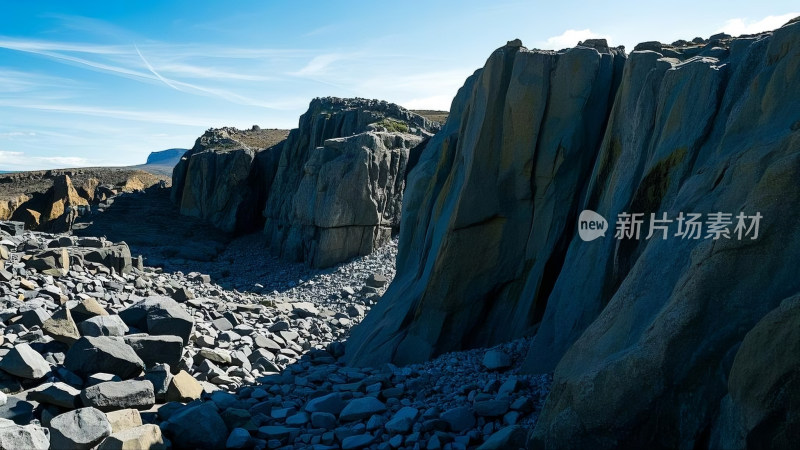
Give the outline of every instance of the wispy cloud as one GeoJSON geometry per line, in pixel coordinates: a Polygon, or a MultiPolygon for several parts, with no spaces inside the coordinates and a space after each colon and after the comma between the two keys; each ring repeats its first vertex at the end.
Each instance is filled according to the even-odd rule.
{"type": "Polygon", "coordinates": [[[591,29],[584,29],[580,30],[568,29],[559,35],[550,37],[544,41],[537,43],[537,47],[550,50],[559,50],[576,46],[581,41],[588,39],[604,38],[610,41],[610,37],[608,36],[593,32],[591,29]]]}
{"type": "Polygon", "coordinates": [[[0,133],[0,137],[7,137],[11,138],[22,137],[32,137],[36,136],[36,132],[20,131],[13,131],[11,132],[6,132],[0,133]]]}
{"type": "Polygon", "coordinates": [[[771,15],[757,20],[753,20],[746,18],[735,18],[727,20],[724,25],[717,30],[717,32],[724,32],[734,36],[738,36],[748,34],[756,34],[766,31],[770,31],[779,28],[794,18],[800,16],[799,12],[792,12],[787,14],[777,15],[771,15]]]}
{"type": "Polygon", "coordinates": [[[160,72],[179,77],[198,79],[227,80],[236,80],[258,82],[263,82],[276,80],[278,78],[259,74],[240,73],[214,67],[184,64],[178,63],[168,63],[160,65],[160,72]]]}
{"type": "Polygon", "coordinates": [[[49,169],[54,168],[60,168],[83,167],[90,166],[91,162],[85,158],[74,156],[49,156],[45,157],[39,156],[29,156],[23,152],[9,151],[0,151],[0,168],[18,170],[25,170],[33,168],[49,169]]]}
{"type": "Polygon", "coordinates": [[[215,121],[210,117],[192,116],[184,114],[172,114],[152,111],[130,110],[85,106],[70,104],[44,103],[31,103],[21,100],[14,100],[0,99],[0,107],[8,107],[44,111],[56,113],[79,114],[89,116],[110,118],[142,122],[189,126],[205,126],[215,121]]]}
{"type": "Polygon", "coordinates": [[[329,54],[324,54],[313,57],[306,65],[299,70],[291,73],[289,75],[310,77],[315,76],[324,75],[326,71],[330,68],[332,64],[345,58],[345,56],[339,53],[327,53],[329,54]]]}
{"type": "Polygon", "coordinates": [[[323,26],[314,29],[302,35],[305,37],[310,37],[322,35],[331,33],[340,29],[343,27],[343,24],[331,24],[323,26]]]}
{"type": "MultiPolygon", "coordinates": [[[[278,101],[270,102],[251,96],[232,91],[228,86],[232,86],[232,82],[263,82],[271,78],[260,73],[250,74],[246,72],[237,73],[230,71],[217,70],[206,67],[204,62],[208,57],[246,59],[262,59],[267,55],[278,55],[282,58],[287,57],[283,52],[264,50],[214,48],[210,51],[203,52],[192,46],[180,46],[176,51],[170,46],[150,42],[146,45],[106,46],[38,40],[27,40],[0,38],[0,48],[8,49],[46,57],[58,62],[147,83],[160,83],[172,89],[192,95],[211,96],[236,104],[272,109],[286,109],[286,105],[278,101]],[[211,84],[199,84],[175,79],[174,76],[207,80],[211,84]],[[157,61],[167,61],[167,71],[159,69],[157,61]],[[195,58],[199,61],[195,64],[174,61],[187,61],[195,58]],[[144,57],[144,51],[153,53],[154,57],[144,57]]],[[[22,90],[21,84],[6,83],[5,90],[22,90]]],[[[248,67],[241,64],[229,64],[236,68],[248,67]]]]}
{"type": "Polygon", "coordinates": [[[157,72],[155,70],[149,62],[145,58],[142,54],[138,47],[134,46],[135,49],[138,55],[147,68],[154,76],[160,80],[165,84],[170,87],[177,90],[182,90],[173,84],[173,83],[166,79],[157,72]]]}

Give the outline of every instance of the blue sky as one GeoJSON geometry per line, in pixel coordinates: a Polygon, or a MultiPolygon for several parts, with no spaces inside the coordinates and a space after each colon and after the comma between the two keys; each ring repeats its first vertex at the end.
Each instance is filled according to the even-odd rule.
{"type": "Polygon", "coordinates": [[[448,109],[450,101],[466,77],[485,62],[492,50],[517,37],[528,47],[562,49],[589,37],[606,37],[612,45],[625,45],[629,52],[636,43],[647,40],[671,41],[709,35],[723,30],[735,35],[773,29],[800,14],[796,1],[755,2],[751,1],[704,2],[675,0],[650,7],[639,2],[423,1],[390,2],[170,1],[123,0],[110,2],[4,1],[0,22],[0,170],[21,170],[104,165],[142,164],[149,152],[174,147],[189,148],[205,129],[218,126],[292,128],[313,97],[330,95],[381,98],[410,108],[448,109]]]}

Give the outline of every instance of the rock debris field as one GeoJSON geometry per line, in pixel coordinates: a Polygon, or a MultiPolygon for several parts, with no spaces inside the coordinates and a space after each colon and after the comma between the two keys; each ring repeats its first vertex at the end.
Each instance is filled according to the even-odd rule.
{"type": "MultiPolygon", "coordinates": [[[[245,449],[502,449],[522,447],[549,388],[550,377],[517,374],[529,342],[525,338],[493,348],[446,354],[425,364],[399,367],[388,364],[373,368],[349,368],[340,360],[348,333],[380,298],[394,275],[396,240],[370,255],[326,270],[300,270],[288,263],[282,285],[275,276],[260,285],[246,272],[242,285],[258,285],[252,293],[224,289],[202,272],[181,273],[143,266],[141,258],[131,256],[128,245],[99,238],[27,232],[18,223],[2,222],[0,226],[0,318],[0,449],[240,448],[245,449]]],[[[226,257],[246,257],[246,245],[232,246],[226,257]]]]}

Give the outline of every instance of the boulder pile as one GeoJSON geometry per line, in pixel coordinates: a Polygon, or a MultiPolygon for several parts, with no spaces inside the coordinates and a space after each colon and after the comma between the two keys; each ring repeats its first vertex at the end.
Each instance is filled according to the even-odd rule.
{"type": "Polygon", "coordinates": [[[382,251],[340,267],[310,275],[309,279],[268,294],[225,291],[202,273],[167,273],[142,265],[140,258],[131,258],[126,245],[101,239],[23,231],[18,223],[3,222],[0,231],[4,269],[0,273],[0,444],[7,448],[165,448],[272,448],[299,449],[414,448],[423,443],[429,448],[471,449],[498,433],[494,439],[516,439],[540,409],[550,381],[548,376],[527,376],[519,373],[527,341],[512,342],[486,352],[480,350],[449,355],[420,366],[358,369],[345,366],[340,359],[349,329],[363,318],[392,280],[394,252],[382,251]]]}

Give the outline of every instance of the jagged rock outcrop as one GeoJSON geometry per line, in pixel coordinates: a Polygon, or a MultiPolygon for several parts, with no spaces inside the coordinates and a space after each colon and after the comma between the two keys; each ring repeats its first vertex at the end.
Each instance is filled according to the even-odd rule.
{"type": "Polygon", "coordinates": [[[408,363],[426,360],[440,353],[469,346],[489,345],[531,332],[544,306],[537,301],[540,292],[547,291],[545,275],[551,275],[558,254],[572,237],[572,218],[579,203],[582,186],[590,172],[620,75],[625,53],[616,49],[601,53],[594,48],[578,47],[563,53],[528,51],[517,41],[497,50],[480,70],[469,78],[454,100],[447,124],[428,144],[410,177],[404,201],[397,277],[379,305],[355,331],[347,346],[352,363],[372,365],[382,362],[408,363]]]}
{"type": "Polygon", "coordinates": [[[264,212],[266,222],[264,230],[272,250],[283,257],[306,262],[311,266],[324,267],[370,252],[387,241],[393,229],[398,226],[401,201],[405,184],[405,169],[410,149],[439,128],[437,124],[393,104],[381,101],[358,99],[323,98],[312,101],[307,112],[301,116],[298,128],[292,131],[287,139],[264,212]]]}
{"type": "Polygon", "coordinates": [[[314,267],[325,267],[371,251],[386,242],[399,223],[400,205],[405,184],[406,166],[410,150],[438,129],[438,124],[388,102],[359,99],[320,98],[312,101],[308,111],[301,117],[299,127],[289,133],[285,141],[263,150],[252,143],[256,138],[274,130],[263,130],[257,127],[243,131],[232,128],[210,130],[198,139],[193,149],[185,154],[173,172],[172,201],[179,204],[182,214],[203,218],[224,231],[241,232],[263,229],[274,252],[289,259],[306,262],[314,267]]]}
{"type": "Polygon", "coordinates": [[[178,204],[182,214],[205,219],[216,227],[228,232],[252,230],[263,204],[257,202],[263,199],[276,169],[275,163],[281,150],[280,144],[265,148],[259,148],[265,141],[262,129],[240,130],[233,128],[209,129],[196,141],[195,146],[182,157],[173,171],[173,189],[171,195],[172,201],[178,204]]]}
{"type": "Polygon", "coordinates": [[[69,231],[77,218],[97,210],[100,203],[110,204],[109,199],[121,193],[137,192],[164,181],[161,177],[141,170],[121,168],[78,168],[41,171],[21,172],[0,175],[0,220],[12,220],[24,222],[29,229],[44,231],[59,232],[69,231]]]}
{"type": "MultiPolygon", "coordinates": [[[[707,41],[643,45],[625,60],[596,41],[557,54],[517,49],[514,43],[497,51],[456,97],[446,129],[431,139],[410,177],[403,207],[397,277],[380,303],[354,331],[346,349],[350,364],[421,361],[442,352],[535,333],[526,367],[531,373],[555,370],[554,383],[529,444],[534,448],[705,448],[719,444],[741,449],[768,436],[774,445],[792,441],[791,422],[798,412],[792,401],[793,363],[782,351],[764,378],[755,375],[768,358],[754,356],[767,328],[780,337],[789,332],[772,317],[754,329],[759,320],[800,289],[793,262],[800,251],[797,204],[796,174],[800,171],[800,78],[800,23],[794,22],[770,33],[733,39],[720,34],[707,41]],[[731,213],[733,234],[737,213],[762,216],[758,239],[657,238],[616,239],[610,231],[604,238],[586,243],[577,236],[577,216],[583,208],[598,211],[612,222],[623,211],[649,215],[666,213],[673,221],[681,213],[731,213]]],[[[789,314],[784,306],[774,315],[789,314]]]]}
{"type": "Polygon", "coordinates": [[[47,229],[58,232],[69,230],[72,223],[79,214],[78,208],[88,208],[89,202],[81,196],[75,188],[70,177],[64,173],[54,178],[52,186],[43,194],[34,194],[32,198],[19,206],[12,215],[12,220],[18,220],[26,223],[27,228],[47,229]]]}

